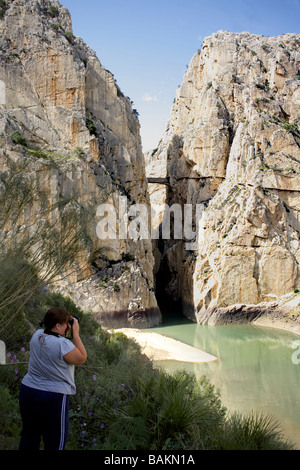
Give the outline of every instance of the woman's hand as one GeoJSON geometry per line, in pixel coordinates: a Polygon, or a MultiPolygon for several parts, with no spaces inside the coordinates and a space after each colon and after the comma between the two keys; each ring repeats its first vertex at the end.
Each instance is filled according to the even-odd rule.
{"type": "Polygon", "coordinates": [[[73,320],[73,324],[71,326],[69,322],[68,324],[69,328],[72,333],[73,337],[75,333],[75,335],[79,335],[79,323],[77,319],[73,317],[70,318],[73,320]]]}
{"type": "Polygon", "coordinates": [[[87,354],[84,346],[80,338],[79,333],[79,323],[77,319],[72,317],[73,321],[72,325],[68,324],[71,329],[73,338],[73,340],[75,347],[72,351],[64,356],[64,359],[67,363],[75,365],[80,365],[85,363],[87,359],[87,354]]]}

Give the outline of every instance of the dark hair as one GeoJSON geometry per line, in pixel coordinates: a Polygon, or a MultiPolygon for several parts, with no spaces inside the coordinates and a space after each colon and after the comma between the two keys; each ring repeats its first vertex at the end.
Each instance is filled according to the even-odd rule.
{"type": "Polygon", "coordinates": [[[40,325],[45,327],[45,329],[50,330],[58,323],[61,324],[69,321],[71,317],[71,314],[66,310],[62,308],[58,307],[54,307],[49,310],[46,313],[43,321],[40,325]]]}

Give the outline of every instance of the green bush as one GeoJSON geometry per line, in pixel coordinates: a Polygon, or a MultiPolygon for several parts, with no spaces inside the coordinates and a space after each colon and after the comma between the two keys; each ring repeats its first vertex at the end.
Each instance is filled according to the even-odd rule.
{"type": "Polygon", "coordinates": [[[19,131],[14,131],[11,135],[11,137],[14,143],[20,145],[27,147],[27,142],[25,138],[21,135],[19,131]]]}
{"type": "Polygon", "coordinates": [[[55,18],[59,16],[59,9],[56,7],[52,5],[51,6],[43,8],[42,11],[45,15],[51,18],[55,18]]]}
{"type": "Polygon", "coordinates": [[[8,8],[7,3],[5,0],[0,0],[0,19],[2,19],[4,17],[5,13],[8,8]]]}
{"type": "Polygon", "coordinates": [[[96,126],[94,122],[95,118],[93,115],[89,115],[91,116],[87,116],[86,121],[86,126],[88,129],[91,135],[93,135],[97,136],[97,130],[96,126]]]}
{"type": "Polygon", "coordinates": [[[75,43],[76,38],[71,31],[66,31],[63,33],[65,37],[71,45],[74,45],[75,43]]]}
{"type": "Polygon", "coordinates": [[[227,420],[221,434],[216,436],[215,447],[221,450],[290,450],[294,447],[291,442],[283,437],[279,424],[272,417],[268,415],[252,413],[246,416],[236,413],[227,420]]]}
{"type": "MultiPolygon", "coordinates": [[[[11,393],[8,387],[0,386],[0,420],[1,424],[0,433],[0,450],[16,450],[18,447],[21,425],[21,421],[19,411],[19,405],[17,397],[11,393]]],[[[1,365],[0,370],[1,372],[1,365]]]]}

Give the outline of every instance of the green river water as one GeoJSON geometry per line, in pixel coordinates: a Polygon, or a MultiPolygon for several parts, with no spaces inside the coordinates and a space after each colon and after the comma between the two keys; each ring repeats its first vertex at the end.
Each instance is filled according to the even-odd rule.
{"type": "Polygon", "coordinates": [[[296,449],[300,450],[300,365],[293,358],[300,359],[300,354],[292,346],[294,341],[300,341],[300,337],[291,333],[275,329],[259,327],[251,324],[243,325],[213,326],[199,325],[181,317],[165,318],[161,326],[154,328],[151,331],[165,335],[195,347],[216,356],[218,360],[213,362],[200,364],[171,361],[160,361],[155,365],[164,367],[170,372],[180,369],[184,369],[195,373],[197,377],[205,374],[220,391],[223,405],[230,411],[238,411],[245,414],[253,410],[270,414],[279,422],[285,436],[291,439],[296,445],[296,449]]]}

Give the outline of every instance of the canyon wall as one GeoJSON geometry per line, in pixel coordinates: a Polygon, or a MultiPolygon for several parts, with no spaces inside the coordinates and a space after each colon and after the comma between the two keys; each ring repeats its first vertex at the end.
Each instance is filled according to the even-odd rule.
{"type": "MultiPolygon", "coordinates": [[[[34,180],[36,187],[43,190],[44,199],[37,194],[35,202],[20,215],[19,224],[27,224],[30,217],[32,231],[36,229],[45,198],[49,207],[66,200],[89,213],[88,240],[87,246],[77,257],[75,270],[59,278],[56,288],[73,299],[82,308],[91,310],[101,323],[111,326],[152,326],[159,323],[160,315],[154,291],[152,244],[150,240],[130,239],[112,239],[100,240],[97,234],[97,208],[104,203],[111,205],[119,217],[119,199],[125,197],[129,207],[137,203],[149,204],[144,159],[142,152],[139,123],[129,98],[124,96],[111,72],[107,71],[94,53],[82,39],[73,35],[70,13],[59,2],[50,0],[9,0],[1,3],[0,16],[0,81],[1,85],[0,120],[0,155],[1,173],[10,172],[13,165],[22,165],[34,180]]],[[[60,215],[58,209],[53,216],[60,224],[60,215]]]]}
{"type": "MultiPolygon", "coordinates": [[[[193,57],[175,98],[170,119],[157,149],[147,156],[147,174],[153,178],[164,177],[169,184],[149,184],[151,202],[171,205],[202,204],[205,209],[199,221],[195,250],[186,249],[186,240],[164,240],[159,247],[163,268],[169,275],[163,287],[165,292],[182,303],[185,315],[199,322],[208,322],[216,309],[228,309],[237,305],[254,305],[275,300],[300,287],[300,231],[300,35],[288,34],[278,37],[267,37],[244,33],[238,34],[220,31],[204,40],[202,47],[193,57]]],[[[157,224],[161,224],[164,216],[163,211],[157,224]]]]}
{"type": "MultiPolygon", "coordinates": [[[[36,196],[18,216],[18,226],[37,231],[46,205],[57,208],[49,216],[52,223],[62,224],[61,208],[69,204],[87,213],[86,233],[87,243],[78,255],[72,272],[65,272],[56,283],[56,289],[72,298],[82,308],[91,310],[103,325],[114,327],[147,327],[159,324],[162,317],[157,302],[181,306],[187,317],[200,322],[209,322],[216,317],[216,310],[235,309],[237,305],[253,306],[273,301],[299,288],[300,134],[299,126],[300,84],[300,35],[288,34],[274,38],[244,33],[237,34],[220,31],[205,39],[201,48],[193,57],[175,97],[170,119],[157,149],[146,155],[147,169],[142,151],[139,123],[130,98],[124,96],[112,74],[100,62],[96,55],[82,39],[73,35],[70,13],[59,2],[52,0],[8,0],[0,5],[0,137],[1,191],[5,191],[2,175],[9,175],[13,168],[22,167],[35,186],[36,196]],[[194,218],[192,227],[197,234],[194,239],[176,238],[155,240],[119,236],[124,214],[119,202],[125,200],[128,208],[141,204],[158,208],[154,220],[155,228],[161,228],[166,217],[166,208],[175,204],[183,209],[188,205],[203,209],[201,219],[194,218]],[[117,216],[116,237],[100,238],[97,229],[100,216],[97,208],[107,203],[117,216]]],[[[174,230],[179,222],[170,218],[174,230]]]]}

